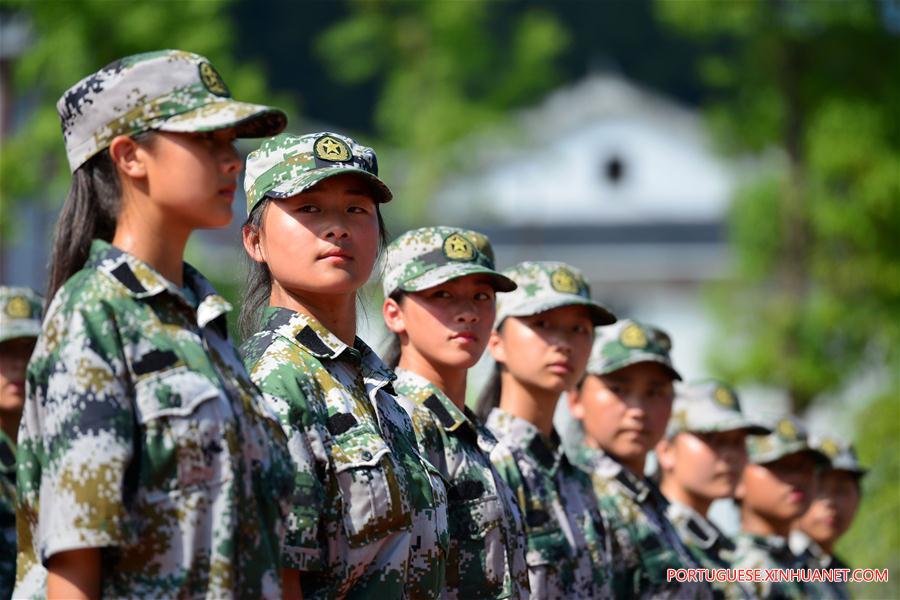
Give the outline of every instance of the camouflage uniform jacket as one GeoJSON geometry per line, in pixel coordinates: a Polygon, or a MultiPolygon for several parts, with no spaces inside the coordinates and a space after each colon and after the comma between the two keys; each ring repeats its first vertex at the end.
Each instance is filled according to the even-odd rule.
{"type": "Polygon", "coordinates": [[[549,444],[532,423],[496,408],[489,415],[487,426],[499,441],[490,456],[501,477],[510,485],[524,515],[527,548],[526,555],[531,593],[534,598],[603,598],[610,596],[611,565],[608,539],[588,478],[569,463],[559,446],[559,439],[555,432],[549,444]]]}
{"type": "Polygon", "coordinates": [[[15,445],[4,432],[0,430],[0,599],[11,598],[15,581],[16,560],[16,535],[15,512],[16,492],[15,481],[16,475],[15,452],[15,445]]]}
{"type": "Polygon", "coordinates": [[[402,406],[410,414],[420,451],[441,473],[448,482],[448,509],[450,540],[450,551],[447,564],[445,597],[465,599],[484,598],[524,598],[528,596],[528,573],[525,561],[524,527],[520,511],[509,487],[490,462],[489,456],[497,441],[468,409],[461,410],[436,386],[421,376],[408,370],[397,369],[398,380],[394,383],[402,406]]]}
{"type": "Polygon", "coordinates": [[[248,371],[280,418],[292,451],[302,462],[309,451],[314,459],[315,485],[304,485],[303,497],[317,497],[321,504],[305,501],[296,507],[289,523],[285,552],[288,566],[300,570],[304,598],[361,597],[372,598],[437,597],[444,586],[444,572],[448,547],[446,488],[437,470],[418,453],[410,419],[397,403],[392,386],[393,373],[361,339],[356,339],[353,347],[347,346],[312,317],[283,308],[268,308],[263,327],[242,346],[248,371]],[[303,438],[310,444],[301,451],[303,438]]]}
{"type": "Polygon", "coordinates": [[[101,548],[103,597],[255,597],[281,597],[278,563],[286,502],[279,502],[290,490],[290,459],[276,417],[268,411],[227,336],[225,314],[231,308],[191,266],[184,265],[184,281],[197,303],[146,264],[102,241],[94,240],[86,266],[67,281],[52,301],[26,375],[26,399],[18,440],[18,562],[16,598],[46,594],[46,560],[54,554],[72,549],[101,548]]]}
{"type": "MultiPolygon", "coordinates": [[[[827,553],[822,547],[803,532],[798,530],[792,530],[789,539],[789,546],[794,554],[798,556],[806,568],[823,570],[842,569],[849,569],[848,565],[836,557],[827,553]]],[[[848,583],[836,581],[830,582],[825,581],[806,584],[808,586],[815,586],[815,594],[824,598],[830,598],[838,600],[850,600],[851,596],[848,583]]]]}
{"type": "MultiPolygon", "coordinates": [[[[730,569],[735,547],[734,543],[726,536],[709,520],[684,504],[671,501],[666,510],[666,516],[675,528],[684,544],[701,566],[707,569],[730,569]]],[[[714,598],[732,600],[754,598],[751,585],[737,582],[717,582],[712,583],[714,598]]]]}
{"type": "MultiPolygon", "coordinates": [[[[736,547],[734,554],[733,567],[743,569],[801,569],[806,567],[800,559],[791,552],[786,539],[780,536],[762,536],[741,532],[734,539],[736,547]]],[[[807,591],[801,583],[789,581],[781,581],[771,582],[761,581],[752,583],[757,597],[763,599],[787,599],[808,598],[807,591]]]]}
{"type": "Polygon", "coordinates": [[[666,581],[666,569],[696,568],[700,566],[681,541],[672,525],[665,516],[667,502],[654,484],[645,478],[639,477],[601,450],[583,447],[572,455],[572,461],[591,476],[594,491],[602,514],[609,528],[615,569],[613,586],[616,597],[667,598],[712,598],[712,589],[706,583],[666,581]]]}

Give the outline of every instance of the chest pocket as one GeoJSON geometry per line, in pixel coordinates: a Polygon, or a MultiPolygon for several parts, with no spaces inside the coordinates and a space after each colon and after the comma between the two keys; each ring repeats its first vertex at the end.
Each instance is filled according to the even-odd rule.
{"type": "Polygon", "coordinates": [[[379,435],[364,427],[355,427],[334,437],[331,450],[342,501],[342,520],[349,544],[355,548],[368,544],[400,529],[409,529],[411,525],[411,509],[404,481],[399,480],[396,464],[388,446],[379,435]]]}
{"type": "Polygon", "coordinates": [[[459,598],[501,597],[509,576],[507,546],[511,544],[504,526],[504,512],[499,499],[495,496],[463,500],[466,489],[482,482],[472,481],[459,482],[451,489],[449,509],[451,543],[447,571],[447,587],[459,589],[459,598]]]}
{"type": "Polygon", "coordinates": [[[233,419],[230,407],[221,390],[204,376],[185,367],[179,367],[151,374],[135,384],[135,400],[137,417],[143,433],[144,445],[140,468],[140,479],[150,491],[188,490],[200,486],[214,485],[232,477],[228,454],[228,425],[233,419]]]}

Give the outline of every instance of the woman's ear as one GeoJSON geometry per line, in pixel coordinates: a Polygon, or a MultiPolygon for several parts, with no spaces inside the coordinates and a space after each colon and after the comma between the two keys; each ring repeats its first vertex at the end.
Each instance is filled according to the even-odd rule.
{"type": "Polygon", "coordinates": [[[147,176],[147,168],[145,162],[145,155],[142,146],[129,136],[120,135],[115,137],[110,144],[108,151],[111,159],[121,173],[135,179],[143,178],[147,176]]]}
{"type": "Polygon", "coordinates": [[[671,471],[674,467],[676,463],[675,438],[670,439],[665,437],[658,442],[655,448],[656,457],[661,471],[665,473],[671,471]]]}
{"type": "Polygon", "coordinates": [[[405,324],[402,309],[394,298],[389,297],[384,301],[382,309],[383,318],[388,329],[393,333],[399,335],[406,333],[405,324]]]}
{"type": "Polygon", "coordinates": [[[266,263],[266,258],[261,246],[261,235],[258,227],[248,224],[242,227],[242,240],[245,250],[252,260],[258,263],[266,263]]]}
{"type": "Polygon", "coordinates": [[[501,336],[496,329],[491,332],[488,342],[487,347],[496,363],[503,365],[506,361],[506,356],[504,343],[501,336]]]}
{"type": "Polygon", "coordinates": [[[584,417],[584,408],[581,399],[581,391],[577,386],[567,391],[566,395],[569,412],[575,419],[582,420],[584,417]]]}

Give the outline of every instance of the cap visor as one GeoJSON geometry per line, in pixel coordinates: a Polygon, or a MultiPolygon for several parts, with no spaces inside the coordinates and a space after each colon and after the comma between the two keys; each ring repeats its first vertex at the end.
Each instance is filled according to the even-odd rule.
{"type": "Polygon", "coordinates": [[[402,291],[409,292],[422,291],[453,280],[472,275],[478,275],[484,277],[497,292],[509,292],[517,289],[517,284],[511,279],[498,272],[481,265],[460,263],[450,263],[431,270],[399,286],[402,291]]]}
{"type": "Polygon", "coordinates": [[[678,371],[656,354],[646,353],[636,353],[622,360],[609,365],[602,372],[592,373],[598,375],[606,375],[632,365],[644,362],[650,362],[658,364],[667,370],[674,380],[682,381],[682,377],[678,371]]]}
{"type": "Polygon", "coordinates": [[[362,169],[355,167],[327,167],[304,172],[294,179],[286,181],[271,189],[266,195],[273,198],[286,198],[299,194],[324,180],[338,175],[357,174],[364,178],[371,186],[373,193],[373,199],[378,203],[388,203],[393,197],[391,190],[376,176],[362,169]]]}
{"type": "Polygon", "coordinates": [[[576,305],[586,306],[589,310],[590,316],[594,326],[606,325],[614,323],[618,320],[613,314],[602,306],[595,302],[575,295],[560,295],[559,297],[549,300],[544,300],[532,303],[524,304],[517,309],[505,314],[505,317],[511,316],[516,317],[530,316],[565,306],[576,305]]]}
{"type": "Polygon", "coordinates": [[[193,110],[173,116],[160,122],[150,129],[172,132],[200,132],[234,128],[238,138],[255,138],[273,136],[280,132],[286,127],[287,119],[285,113],[278,109],[262,105],[245,103],[232,100],[225,100],[221,102],[214,102],[193,110]]]}

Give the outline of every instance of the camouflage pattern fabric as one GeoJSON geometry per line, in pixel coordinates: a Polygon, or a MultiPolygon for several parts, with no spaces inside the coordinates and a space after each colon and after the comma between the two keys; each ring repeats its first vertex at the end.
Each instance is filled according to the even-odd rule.
{"type": "Polygon", "coordinates": [[[744,430],[753,434],[767,434],[770,430],[748,418],[742,411],[737,394],[731,387],[720,381],[710,379],[683,384],[676,384],[671,416],[667,428],[666,436],[671,438],[681,432],[706,433],[744,430]]]}
{"type": "Polygon", "coordinates": [[[588,477],[570,464],[560,449],[558,436],[554,432],[552,440],[545,440],[534,426],[527,421],[495,408],[488,417],[487,426],[499,441],[491,453],[491,459],[500,475],[510,486],[524,515],[527,547],[526,555],[531,593],[533,598],[605,598],[611,596],[612,563],[606,526],[598,510],[588,477]]]}
{"type": "Polygon", "coordinates": [[[4,599],[12,597],[15,582],[16,562],[16,526],[15,517],[16,489],[15,482],[16,476],[15,445],[4,432],[0,430],[0,598],[4,599]]]}
{"type": "Polygon", "coordinates": [[[516,288],[516,284],[509,278],[495,271],[493,250],[487,237],[475,231],[443,226],[432,226],[409,231],[401,235],[388,246],[384,264],[383,289],[385,299],[396,291],[413,292],[425,290],[457,278],[469,275],[480,275],[489,280],[497,291],[508,292],[516,288]]]}
{"type": "Polygon", "coordinates": [[[68,160],[72,172],[109,145],[117,135],[129,136],[151,130],[175,132],[202,132],[234,127],[238,137],[262,137],[276,134],[286,127],[286,115],[276,108],[234,101],[226,84],[206,58],[192,53],[176,50],[162,50],[124,57],[86,77],[67,90],[57,103],[68,160]]]}
{"type": "Polygon", "coordinates": [[[599,376],[611,373],[631,365],[643,362],[655,362],[669,371],[674,380],[682,380],[681,376],[673,367],[670,356],[672,345],[671,339],[667,333],[658,328],[629,319],[622,319],[611,325],[597,328],[593,348],[586,369],[587,373],[599,376]]]}
{"type": "MultiPolygon", "coordinates": [[[[698,564],[707,569],[728,569],[732,567],[732,562],[735,544],[717,528],[713,523],[691,508],[678,502],[669,502],[665,515],[674,527],[682,541],[698,564]]],[[[751,584],[735,582],[716,582],[711,583],[714,598],[730,600],[755,598],[751,584]]]]}
{"type": "Polygon", "coordinates": [[[615,316],[607,309],[591,299],[590,288],[581,271],[566,263],[549,261],[535,262],[528,261],[501,272],[518,286],[514,291],[498,296],[496,306],[495,329],[499,328],[507,317],[526,317],[568,305],[582,305],[588,308],[594,325],[606,325],[616,321],[615,316]]]}
{"type": "MultiPolygon", "coordinates": [[[[790,535],[788,541],[791,551],[799,557],[805,568],[829,570],[833,569],[849,569],[850,567],[838,558],[829,554],[818,544],[803,532],[798,530],[793,530],[790,535]]],[[[852,597],[848,583],[836,581],[832,582],[817,582],[816,587],[817,594],[824,598],[830,598],[838,600],[848,600],[852,597]]]]}
{"type": "Polygon", "coordinates": [[[249,154],[246,161],[244,185],[248,215],[264,197],[285,198],[299,194],[323,180],[333,176],[351,173],[357,174],[370,184],[376,202],[386,203],[392,199],[392,193],[386,184],[378,178],[378,163],[374,150],[340,134],[329,132],[318,132],[299,136],[286,133],[264,140],[260,147],[249,154]]]}
{"type": "Polygon", "coordinates": [[[570,459],[590,476],[598,503],[612,539],[614,568],[613,586],[616,597],[627,598],[712,598],[712,589],[704,583],[666,581],[666,569],[699,568],[699,564],[693,558],[666,517],[667,502],[654,484],[644,477],[639,477],[600,450],[582,447],[578,452],[570,452],[570,459]]]}
{"type": "Polygon", "coordinates": [[[748,461],[755,464],[765,464],[773,462],[792,454],[804,452],[812,454],[820,465],[825,466],[829,465],[829,459],[825,454],[810,445],[805,427],[796,417],[788,415],[766,424],[771,433],[764,435],[748,435],[746,441],[748,461]]]}
{"type": "Polygon", "coordinates": [[[103,597],[231,597],[276,598],[282,596],[278,566],[283,517],[290,499],[290,460],[276,416],[269,413],[227,336],[225,316],[231,307],[192,266],[184,265],[184,283],[198,303],[191,304],[179,289],[146,264],[100,240],[93,241],[86,267],[70,278],[54,297],[26,374],[27,397],[18,438],[18,560],[15,598],[44,596],[47,574],[43,566],[54,553],[81,548],[101,548],[103,597]]]}
{"type": "Polygon", "coordinates": [[[31,338],[37,338],[41,330],[42,297],[29,288],[22,287],[0,286],[0,342],[22,337],[31,338]]]}
{"type": "MultiPolygon", "coordinates": [[[[449,543],[446,488],[438,471],[418,452],[410,418],[396,402],[392,385],[393,374],[363,341],[357,338],[353,346],[347,346],[312,317],[282,308],[267,308],[264,326],[241,347],[249,373],[278,415],[290,440],[307,437],[315,463],[316,489],[321,491],[321,509],[298,506],[295,510],[296,522],[290,522],[285,551],[288,566],[300,570],[304,598],[356,597],[361,598],[435,598],[444,587],[444,574],[449,543]]],[[[291,443],[292,451],[302,445],[291,443]]]]}
{"type": "MultiPolygon", "coordinates": [[[[805,567],[802,561],[791,552],[786,539],[780,536],[762,536],[741,532],[734,537],[735,547],[733,558],[733,568],[750,569],[800,569],[805,567]]],[[[805,584],[789,581],[760,581],[751,583],[756,597],[763,599],[798,599],[819,596],[810,594],[810,588],[805,584]]]]}
{"type": "Polygon", "coordinates": [[[416,373],[397,368],[398,379],[394,383],[402,407],[410,414],[420,452],[439,470],[448,483],[448,506],[450,546],[446,572],[446,589],[442,597],[463,600],[482,598],[528,598],[528,572],[525,560],[525,537],[522,516],[509,487],[490,462],[489,456],[497,441],[468,409],[461,410],[436,386],[416,373]]]}

